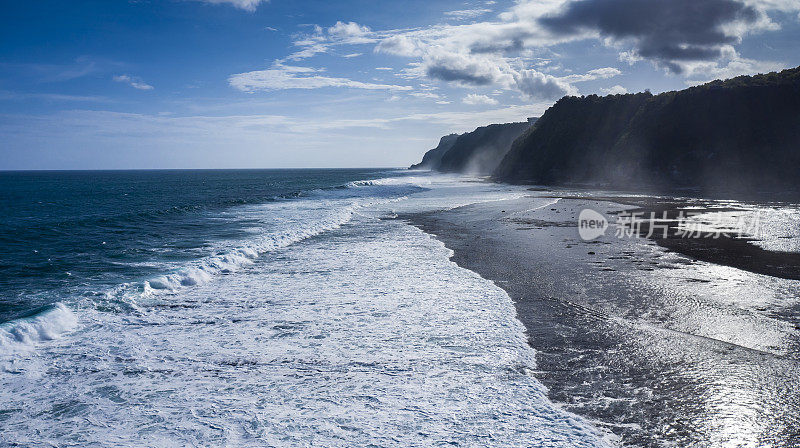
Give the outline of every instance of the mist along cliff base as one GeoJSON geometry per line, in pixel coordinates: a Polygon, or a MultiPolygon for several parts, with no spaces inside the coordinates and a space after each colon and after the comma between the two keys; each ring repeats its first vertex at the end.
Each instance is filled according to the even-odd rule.
{"type": "Polygon", "coordinates": [[[696,189],[703,193],[751,193],[761,191],[796,192],[800,176],[800,67],[776,73],[739,77],[657,95],[646,93],[604,96],[564,97],[554,105],[529,129],[523,132],[504,150],[483,151],[481,143],[475,142],[468,151],[444,141],[423,167],[433,170],[467,172],[454,167],[471,167],[471,172],[490,173],[495,179],[507,182],[549,185],[587,183],[617,188],[696,189]],[[483,154],[483,169],[474,169],[475,154],[483,154]],[[491,159],[492,153],[501,156],[496,160],[491,159]]]}

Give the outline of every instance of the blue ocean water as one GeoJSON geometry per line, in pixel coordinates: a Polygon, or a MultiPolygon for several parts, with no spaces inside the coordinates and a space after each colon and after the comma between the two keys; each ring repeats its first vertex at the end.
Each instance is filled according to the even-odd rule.
{"type": "Polygon", "coordinates": [[[171,171],[2,172],[0,175],[0,283],[0,323],[26,316],[52,303],[95,296],[123,283],[140,281],[178,269],[189,262],[217,254],[225,243],[249,238],[254,230],[270,226],[270,217],[279,220],[280,216],[255,216],[237,213],[248,205],[291,201],[315,195],[319,198],[344,198],[357,196],[360,191],[344,189],[348,182],[403,173],[383,170],[193,170],[171,171]]]}
{"type": "Polygon", "coordinates": [[[0,173],[1,238],[6,250],[0,252],[0,446],[153,447],[215,446],[258,447],[268,446],[383,447],[430,446],[603,447],[605,437],[589,423],[549,402],[544,386],[534,377],[535,357],[508,294],[491,282],[453,263],[444,244],[396,217],[401,213],[446,209],[478,202],[523,197],[524,188],[397,170],[291,170],[283,171],[199,171],[0,173]]]}

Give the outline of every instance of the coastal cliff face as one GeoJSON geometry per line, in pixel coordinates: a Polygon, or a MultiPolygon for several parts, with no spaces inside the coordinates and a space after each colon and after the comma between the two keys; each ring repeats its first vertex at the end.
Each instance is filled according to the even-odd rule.
{"type": "Polygon", "coordinates": [[[513,142],[523,133],[530,128],[535,119],[531,119],[527,122],[522,122],[502,124],[494,124],[478,128],[474,131],[459,136],[452,146],[442,157],[439,165],[436,169],[442,172],[449,172],[475,174],[491,174],[497,167],[500,162],[510,149],[513,142]]]}
{"type": "Polygon", "coordinates": [[[461,135],[453,134],[443,137],[437,147],[427,152],[419,164],[413,165],[409,169],[430,169],[443,172],[478,174],[491,174],[509,150],[513,142],[535,122],[536,118],[532,118],[525,122],[489,125],[461,135]]]}
{"type": "Polygon", "coordinates": [[[580,182],[599,183],[616,187],[644,186],[669,187],[697,187],[710,191],[743,191],[768,188],[795,188],[800,180],[800,67],[778,73],[739,77],[724,81],[717,81],[680,91],[653,95],[646,93],[608,96],[564,97],[545,113],[534,129],[517,140],[492,175],[498,180],[521,183],[551,184],[580,182]]]}
{"type": "Polygon", "coordinates": [[[423,157],[420,163],[410,166],[409,169],[436,169],[438,168],[442,158],[447,151],[451,148],[459,136],[459,134],[451,134],[441,138],[437,147],[426,152],[423,157]]]}
{"type": "Polygon", "coordinates": [[[654,95],[647,93],[604,96],[563,97],[538,120],[481,127],[470,133],[443,137],[438,147],[426,153],[421,163],[411,167],[463,173],[490,174],[497,180],[515,183],[551,184],[590,183],[613,187],[698,188],[708,192],[750,192],[766,190],[797,190],[800,183],[800,67],[780,72],[715,81],[696,87],[654,95]]]}

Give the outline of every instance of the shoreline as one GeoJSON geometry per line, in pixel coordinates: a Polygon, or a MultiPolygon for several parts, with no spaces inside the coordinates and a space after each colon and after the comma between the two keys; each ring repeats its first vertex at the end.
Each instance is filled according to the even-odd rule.
{"type": "Polygon", "coordinates": [[[512,297],[520,321],[526,327],[530,344],[536,349],[537,371],[534,375],[548,387],[550,399],[617,435],[625,445],[651,447],[675,444],[682,446],[770,445],[787,447],[800,440],[800,399],[795,392],[800,389],[797,320],[799,307],[775,308],[782,298],[800,291],[799,282],[747,272],[731,267],[671,251],[648,239],[617,240],[608,237],[586,243],[577,236],[577,212],[584,207],[615,214],[633,207],[599,198],[556,196],[552,190],[521,199],[471,205],[450,210],[399,216],[442,242],[453,252],[452,261],[496,283],[512,297]]]}
{"type": "Polygon", "coordinates": [[[752,243],[757,240],[751,237],[741,237],[721,231],[713,237],[689,238],[682,236],[680,227],[682,219],[694,212],[727,212],[736,211],[736,207],[722,207],[704,199],[700,199],[692,201],[630,196],[608,197],[564,196],[562,199],[596,201],[600,201],[631,207],[624,213],[637,214],[644,218],[636,228],[631,230],[637,233],[639,238],[647,238],[664,248],[696,260],[732,267],[755,273],[791,280],[800,280],[800,253],[766,250],[752,243]],[[650,229],[652,222],[648,220],[651,215],[660,221],[657,225],[666,227],[666,231],[660,228],[654,230],[651,235],[650,229]]]}

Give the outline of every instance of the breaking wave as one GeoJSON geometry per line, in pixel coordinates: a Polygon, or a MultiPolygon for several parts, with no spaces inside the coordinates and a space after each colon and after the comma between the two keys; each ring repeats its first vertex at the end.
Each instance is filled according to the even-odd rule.
{"type": "Polygon", "coordinates": [[[245,240],[230,242],[216,250],[214,254],[198,259],[172,271],[140,281],[128,282],[98,293],[88,300],[66,300],[51,305],[34,316],[13,320],[0,325],[0,354],[34,346],[39,342],[54,339],[76,327],[79,320],[70,307],[76,310],[86,306],[101,311],[125,312],[139,310],[138,300],[156,295],[175,293],[183,289],[208,283],[216,276],[234,273],[253,263],[262,255],[338,228],[350,221],[355,213],[361,208],[407,199],[406,194],[421,191],[420,187],[410,182],[393,182],[377,179],[359,184],[352,182],[340,188],[312,190],[292,199],[286,198],[274,199],[261,204],[240,206],[236,212],[247,217],[278,222],[277,227],[266,231],[260,231],[245,240]],[[389,188],[371,189],[367,192],[356,192],[351,190],[365,186],[384,186],[389,188]]]}
{"type": "Polygon", "coordinates": [[[77,316],[62,303],[57,303],[27,317],[0,324],[0,355],[32,348],[40,342],[56,339],[64,333],[73,329],[78,325],[77,316]]]}

